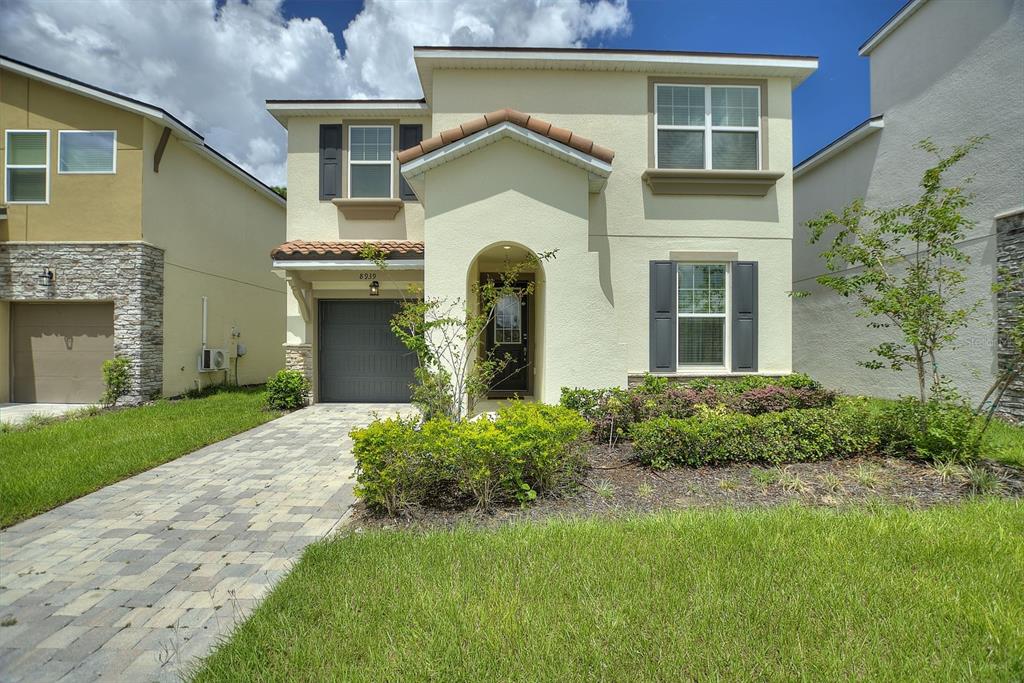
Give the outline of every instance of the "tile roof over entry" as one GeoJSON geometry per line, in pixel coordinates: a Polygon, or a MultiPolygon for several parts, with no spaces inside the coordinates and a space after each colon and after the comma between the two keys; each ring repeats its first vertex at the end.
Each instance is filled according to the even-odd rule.
{"type": "Polygon", "coordinates": [[[362,258],[359,253],[363,246],[368,243],[376,245],[392,259],[411,259],[422,258],[424,254],[424,242],[397,240],[327,241],[292,240],[272,249],[271,256],[273,260],[353,260],[362,258]]]}
{"type": "Polygon", "coordinates": [[[509,108],[505,108],[471,120],[457,127],[443,131],[439,134],[424,140],[417,145],[399,152],[397,156],[399,162],[403,164],[490,127],[506,122],[511,123],[590,155],[606,163],[611,163],[614,157],[613,151],[567,129],[556,126],[542,119],[509,108]]]}

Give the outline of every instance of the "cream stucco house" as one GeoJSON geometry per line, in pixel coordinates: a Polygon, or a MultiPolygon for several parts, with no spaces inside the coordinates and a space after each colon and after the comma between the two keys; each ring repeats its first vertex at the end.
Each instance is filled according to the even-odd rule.
{"type": "Polygon", "coordinates": [[[155,395],[176,395],[192,388],[222,381],[258,383],[284,364],[280,341],[284,329],[285,285],[267,269],[266,253],[285,237],[285,202],[279,195],[205,144],[201,136],[165,110],[11,59],[0,59],[0,273],[0,401],[80,403],[98,401],[103,390],[101,363],[117,353],[130,358],[134,400],[155,395]]]}
{"type": "Polygon", "coordinates": [[[791,92],[817,68],[813,57],[575,49],[417,48],[413,55],[424,96],[418,100],[270,100],[267,109],[288,129],[288,241],[272,252],[273,268],[289,282],[286,362],[310,375],[318,401],[406,400],[414,361],[387,329],[402,287],[421,282],[427,296],[466,301],[473,283],[530,252],[558,251],[534,273],[535,294],[501,302],[486,342],[516,359],[493,387],[494,396],[516,395],[557,402],[561,386],[620,386],[648,371],[672,376],[791,372],[791,242],[793,235],[791,92]],[[357,255],[364,241],[378,241],[391,255],[387,277],[357,255]]]}

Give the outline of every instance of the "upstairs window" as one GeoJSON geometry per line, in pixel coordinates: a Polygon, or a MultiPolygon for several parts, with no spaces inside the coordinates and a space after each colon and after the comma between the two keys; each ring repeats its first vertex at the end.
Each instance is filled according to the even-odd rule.
{"type": "Polygon", "coordinates": [[[49,131],[29,130],[8,130],[6,134],[5,147],[5,196],[7,203],[42,204],[48,203],[49,177],[49,131]]]}
{"type": "Polygon", "coordinates": [[[655,160],[657,169],[760,169],[760,88],[756,86],[714,86],[657,84],[655,88],[655,125],[656,129],[655,160]]]}
{"type": "Polygon", "coordinates": [[[392,167],[393,153],[393,126],[358,126],[354,125],[349,127],[349,198],[389,198],[393,196],[393,171],[392,167]]]}
{"type": "Polygon", "coordinates": [[[116,172],[116,131],[60,131],[58,135],[58,174],[112,174],[116,172]]]}

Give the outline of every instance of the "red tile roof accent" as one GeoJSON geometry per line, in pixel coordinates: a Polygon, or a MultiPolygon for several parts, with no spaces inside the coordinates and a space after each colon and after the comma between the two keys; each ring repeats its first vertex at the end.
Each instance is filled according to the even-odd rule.
{"type": "Polygon", "coordinates": [[[325,241],[292,240],[273,249],[270,256],[275,260],[352,260],[361,258],[359,253],[363,246],[368,243],[376,245],[387,254],[389,258],[406,259],[421,257],[424,255],[424,242],[397,240],[325,241]]]}
{"type": "Polygon", "coordinates": [[[545,120],[511,109],[505,108],[476,118],[462,124],[458,127],[442,131],[440,134],[424,140],[417,145],[398,152],[397,156],[399,163],[407,163],[428,153],[480,131],[507,121],[593,156],[607,163],[611,163],[614,157],[613,151],[567,129],[558,127],[545,120]]]}

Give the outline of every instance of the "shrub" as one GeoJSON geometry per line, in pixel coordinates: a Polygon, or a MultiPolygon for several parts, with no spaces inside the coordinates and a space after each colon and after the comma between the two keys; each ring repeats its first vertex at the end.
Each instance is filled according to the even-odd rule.
{"type": "Polygon", "coordinates": [[[377,421],[351,433],[357,465],[356,493],[369,507],[393,514],[416,505],[435,507],[466,507],[470,505],[486,510],[498,502],[530,502],[539,493],[572,481],[581,471],[583,462],[579,443],[589,430],[589,425],[578,413],[562,407],[514,402],[500,409],[495,420],[457,421],[439,418],[420,423],[417,419],[395,418],[377,421]]]}
{"type": "Polygon", "coordinates": [[[129,358],[118,356],[112,359],[105,360],[102,365],[102,372],[105,389],[101,401],[108,406],[114,406],[118,401],[129,393],[131,388],[130,363],[129,358]]]}
{"type": "Polygon", "coordinates": [[[700,408],[695,416],[687,418],[660,417],[635,425],[631,432],[635,454],[643,463],[664,469],[673,464],[697,466],[735,462],[756,462],[773,464],[810,461],[861,454],[872,449],[876,441],[864,408],[853,403],[824,408],[794,409],[753,415],[731,412],[724,408],[700,408]]]}
{"type": "Polygon", "coordinates": [[[293,410],[305,406],[308,401],[311,385],[307,377],[301,371],[284,369],[279,371],[274,375],[268,378],[266,385],[266,403],[270,408],[278,410],[293,410]]]}
{"type": "Polygon", "coordinates": [[[738,379],[723,379],[701,378],[684,383],[670,384],[666,378],[647,374],[641,384],[631,389],[614,388],[601,390],[562,388],[561,405],[577,411],[592,423],[594,438],[610,442],[619,437],[628,437],[631,425],[658,417],[689,418],[703,407],[720,408],[753,415],[799,408],[818,408],[830,406],[835,402],[836,394],[827,390],[806,375],[797,374],[780,377],[749,376],[738,379]]]}
{"type": "Polygon", "coordinates": [[[876,416],[876,427],[884,453],[895,456],[918,456],[938,462],[971,462],[980,454],[979,423],[976,417],[968,407],[957,402],[934,399],[922,404],[915,398],[908,397],[889,404],[876,416]]]}

